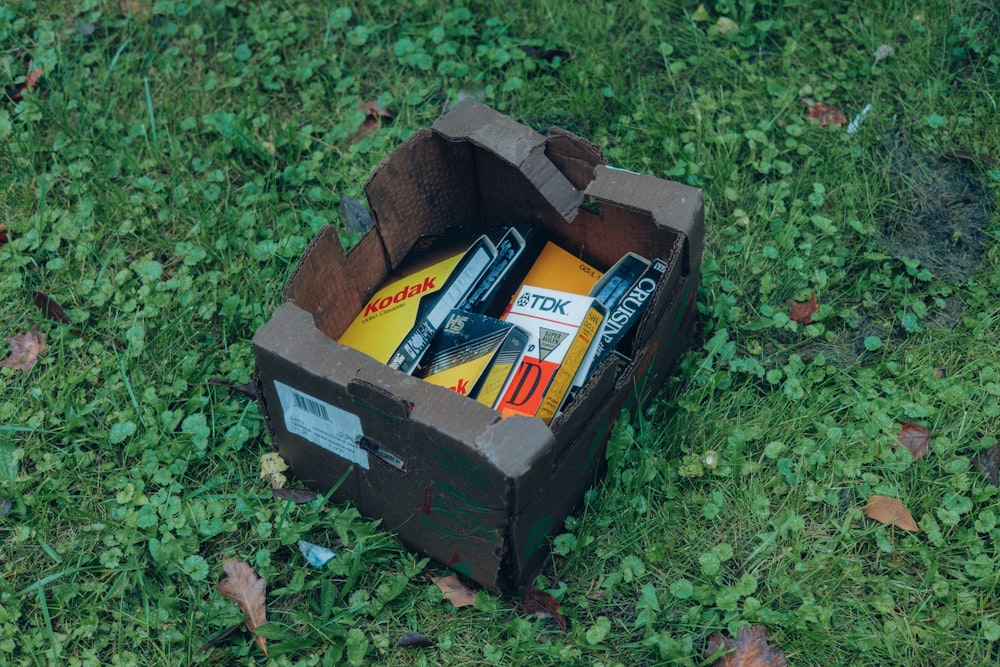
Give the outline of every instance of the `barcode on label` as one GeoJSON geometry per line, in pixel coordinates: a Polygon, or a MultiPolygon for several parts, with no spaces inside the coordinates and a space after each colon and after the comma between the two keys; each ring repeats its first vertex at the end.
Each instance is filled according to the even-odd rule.
{"type": "Polygon", "coordinates": [[[292,393],[293,400],[296,407],[306,411],[313,415],[326,421],[331,421],[325,406],[316,401],[297,393],[292,393]]]}

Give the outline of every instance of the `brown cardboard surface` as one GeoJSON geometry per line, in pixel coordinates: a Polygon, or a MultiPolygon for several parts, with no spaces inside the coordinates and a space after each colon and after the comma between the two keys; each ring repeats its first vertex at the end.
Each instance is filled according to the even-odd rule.
{"type": "Polygon", "coordinates": [[[352,501],[365,516],[378,517],[406,543],[495,591],[512,592],[529,581],[545,559],[547,542],[603,467],[605,442],[621,407],[649,398],[674,366],[693,323],[694,296],[698,283],[703,223],[700,190],[606,167],[597,145],[554,127],[545,137],[478,103],[465,101],[382,160],[366,187],[376,226],[347,254],[332,227],[319,232],[285,286],[284,303],[253,336],[260,402],[272,439],[296,476],[325,492],[349,472],[333,499],[352,501]],[[482,227],[533,221],[543,223],[548,237],[603,270],[629,250],[668,260],[669,269],[637,330],[633,359],[620,377],[617,359],[606,362],[550,428],[534,416],[500,419],[499,413],[455,393],[395,371],[335,341],[420,235],[456,226],[482,227]],[[599,205],[600,213],[578,207],[585,198],[599,205]]]}

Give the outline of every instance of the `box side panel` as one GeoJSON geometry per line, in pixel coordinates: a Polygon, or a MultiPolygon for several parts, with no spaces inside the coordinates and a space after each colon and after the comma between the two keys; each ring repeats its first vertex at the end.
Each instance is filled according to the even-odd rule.
{"type": "Polygon", "coordinates": [[[365,187],[376,225],[385,241],[386,249],[392,268],[397,268],[420,234],[439,233],[452,226],[481,226],[478,185],[472,145],[446,141],[428,130],[423,130],[401,145],[382,161],[365,187]]]}

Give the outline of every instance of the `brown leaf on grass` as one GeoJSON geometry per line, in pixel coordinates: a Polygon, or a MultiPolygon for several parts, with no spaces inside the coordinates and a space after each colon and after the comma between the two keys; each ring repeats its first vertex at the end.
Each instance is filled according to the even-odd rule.
{"type": "Polygon", "coordinates": [[[789,319],[804,325],[810,324],[812,315],[818,312],[817,296],[814,291],[810,300],[804,303],[799,303],[793,300],[788,301],[789,319]]]}
{"type": "Polygon", "coordinates": [[[394,118],[394,114],[382,106],[376,98],[365,102],[359,102],[358,108],[366,113],[366,116],[371,117],[373,116],[380,120],[390,121],[394,118]]]}
{"type": "Polygon", "coordinates": [[[28,73],[23,82],[14,88],[8,95],[9,101],[16,102],[21,100],[24,92],[30,89],[36,85],[42,76],[44,68],[40,66],[28,73]]]}
{"type": "MultiPolygon", "coordinates": [[[[267,622],[265,600],[266,580],[259,577],[252,567],[246,562],[235,559],[223,559],[223,570],[227,577],[218,583],[217,590],[226,597],[236,602],[246,619],[246,626],[252,632],[258,627],[267,622]]],[[[261,636],[254,637],[267,657],[266,638],[261,636]]]]}
{"type": "Polygon", "coordinates": [[[416,632],[406,632],[401,636],[397,642],[397,647],[410,648],[428,647],[434,645],[433,641],[421,634],[416,632]]]}
{"type": "Polygon", "coordinates": [[[11,352],[7,359],[0,361],[0,367],[7,367],[24,372],[29,371],[35,364],[39,356],[49,349],[44,336],[36,327],[32,327],[31,331],[6,339],[11,348],[11,352]]]}
{"type": "Polygon", "coordinates": [[[711,667],[787,667],[787,662],[782,652],[770,647],[767,641],[767,632],[765,627],[758,625],[744,626],[739,629],[735,638],[729,637],[721,633],[714,633],[708,639],[705,654],[706,659],[716,654],[719,650],[724,648],[729,652],[714,661],[711,667]]]}
{"type": "Polygon", "coordinates": [[[864,511],[866,516],[887,525],[891,524],[909,532],[918,532],[918,527],[909,510],[897,499],[876,495],[869,498],[864,511]]]}
{"type": "MultiPolygon", "coordinates": [[[[86,340],[90,340],[90,336],[79,329],[72,326],[73,322],[64,309],[59,303],[44,293],[39,291],[33,291],[32,294],[34,303],[47,319],[71,326],[71,332],[75,335],[86,340]]],[[[108,348],[121,352],[126,348],[120,341],[113,339],[108,339],[99,341],[108,348]]]]}
{"type": "Polygon", "coordinates": [[[845,124],[847,120],[845,116],[838,108],[823,102],[815,102],[810,105],[808,112],[808,118],[811,120],[817,120],[821,126],[834,126],[839,127],[845,124]]]}
{"type": "Polygon", "coordinates": [[[6,225],[3,221],[0,221],[0,244],[8,242],[8,235],[6,225]]]}
{"type": "Polygon", "coordinates": [[[994,486],[1000,486],[1000,442],[987,449],[980,451],[976,458],[975,464],[977,469],[986,476],[987,480],[994,486]]]}
{"type": "Polygon", "coordinates": [[[315,500],[318,496],[316,492],[308,490],[300,489],[272,488],[272,493],[276,498],[287,501],[289,500],[296,504],[304,504],[315,500]]]}
{"type": "Polygon", "coordinates": [[[448,600],[457,608],[465,606],[472,605],[475,601],[477,593],[461,582],[457,575],[453,574],[446,577],[432,577],[432,582],[437,585],[444,595],[444,598],[448,600]]]}
{"type": "Polygon", "coordinates": [[[48,319],[66,324],[72,324],[72,321],[61,305],[47,295],[39,291],[33,291],[32,294],[35,305],[48,319]]]}
{"type": "Polygon", "coordinates": [[[554,618],[563,632],[567,633],[567,622],[565,616],[559,612],[560,605],[552,595],[533,586],[529,585],[521,602],[521,609],[527,613],[533,614],[539,618],[554,618]]]}
{"type": "Polygon", "coordinates": [[[378,100],[370,100],[366,102],[359,102],[358,107],[361,111],[365,112],[365,119],[359,128],[347,143],[352,144],[376,133],[380,128],[383,122],[388,122],[392,120],[394,115],[379,104],[378,100]]]}
{"type": "Polygon", "coordinates": [[[915,461],[925,456],[929,451],[930,439],[930,430],[925,426],[920,425],[905,421],[900,421],[902,428],[898,436],[899,446],[904,447],[910,451],[915,461]]]}

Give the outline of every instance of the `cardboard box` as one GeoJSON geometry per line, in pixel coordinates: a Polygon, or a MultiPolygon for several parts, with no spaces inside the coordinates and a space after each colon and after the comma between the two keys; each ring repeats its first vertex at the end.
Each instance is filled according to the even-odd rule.
{"type": "Polygon", "coordinates": [[[348,468],[354,467],[333,498],[352,501],[363,515],[378,518],[405,543],[494,591],[513,593],[537,573],[547,554],[547,543],[603,469],[604,449],[611,426],[622,408],[648,401],[673,368],[693,326],[703,240],[703,209],[700,189],[607,167],[596,144],[554,127],[546,137],[474,101],[465,100],[385,157],[365,187],[376,224],[353,249],[344,254],[336,228],[324,228],[314,239],[284,288],[284,302],[253,338],[261,409],[274,442],[295,475],[321,491],[332,488],[348,468]],[[619,356],[607,358],[568,408],[548,427],[538,417],[509,417],[449,390],[399,372],[335,341],[422,233],[437,233],[456,225],[477,227],[515,224],[535,220],[543,224],[550,239],[604,271],[628,251],[665,258],[670,266],[636,332],[628,366],[618,375],[619,356]]]}

